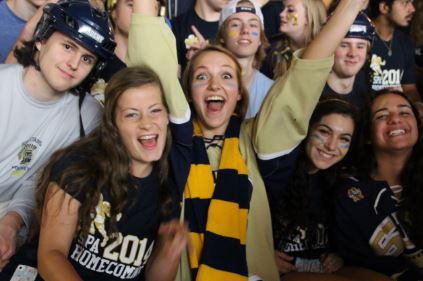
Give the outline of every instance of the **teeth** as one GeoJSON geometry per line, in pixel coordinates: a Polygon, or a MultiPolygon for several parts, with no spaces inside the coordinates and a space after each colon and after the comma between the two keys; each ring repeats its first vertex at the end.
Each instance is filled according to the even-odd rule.
{"type": "Polygon", "coordinates": [[[319,152],[321,156],[323,156],[325,158],[331,158],[332,156],[332,155],[320,150],[319,152]]]}
{"type": "Polygon", "coordinates": [[[146,136],[142,136],[138,139],[143,140],[148,140],[153,139],[157,136],[155,135],[144,135],[146,136]]]}
{"type": "Polygon", "coordinates": [[[218,96],[210,96],[206,98],[206,101],[224,101],[222,97],[218,96]]]}
{"type": "Polygon", "coordinates": [[[396,129],[398,130],[394,130],[389,132],[389,136],[395,136],[402,135],[406,132],[405,131],[404,129],[396,129]]]}

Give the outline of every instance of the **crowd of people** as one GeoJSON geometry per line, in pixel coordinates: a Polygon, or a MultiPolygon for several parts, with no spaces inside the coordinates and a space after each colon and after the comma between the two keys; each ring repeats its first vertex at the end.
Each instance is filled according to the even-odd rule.
{"type": "Polygon", "coordinates": [[[423,280],[423,181],[422,104],[418,79],[421,68],[421,13],[412,19],[421,0],[284,0],[280,3],[254,0],[197,0],[183,13],[171,18],[164,13],[165,0],[0,0],[0,137],[0,280],[38,280],[255,281],[325,280],[414,281],[423,280]]]}

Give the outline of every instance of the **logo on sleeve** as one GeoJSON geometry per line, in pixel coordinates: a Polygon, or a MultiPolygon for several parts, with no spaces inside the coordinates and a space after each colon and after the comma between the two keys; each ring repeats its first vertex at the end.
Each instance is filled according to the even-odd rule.
{"type": "Polygon", "coordinates": [[[360,189],[355,187],[351,187],[347,192],[348,193],[348,197],[354,201],[355,202],[357,202],[363,199],[364,199],[364,197],[360,189]]]}

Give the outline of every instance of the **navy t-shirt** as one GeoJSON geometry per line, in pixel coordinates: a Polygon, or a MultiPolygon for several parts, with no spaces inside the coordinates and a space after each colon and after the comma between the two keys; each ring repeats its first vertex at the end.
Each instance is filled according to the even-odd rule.
{"type": "Polygon", "coordinates": [[[204,38],[212,41],[215,39],[218,29],[218,21],[212,22],[208,22],[202,19],[198,16],[193,7],[185,13],[179,16],[172,20],[172,25],[173,31],[176,39],[178,58],[178,62],[184,69],[187,63],[186,54],[185,40],[190,34],[194,34],[191,28],[192,24],[197,28],[204,38]]]}
{"type": "MultiPolygon", "coordinates": [[[[159,191],[159,181],[157,173],[154,168],[152,173],[144,178],[131,177],[129,183],[127,202],[122,213],[118,215],[118,229],[117,238],[112,238],[109,229],[109,221],[111,206],[110,195],[107,188],[103,188],[96,210],[96,215],[92,222],[88,236],[83,245],[79,232],[72,242],[68,257],[73,266],[83,280],[138,280],[143,275],[146,264],[152,252],[160,221],[159,212],[160,204],[159,191]]],[[[53,182],[70,165],[79,161],[84,161],[87,156],[75,155],[70,155],[61,159],[53,169],[52,176],[53,182]]],[[[70,186],[65,191],[83,204],[86,199],[84,190],[77,192],[70,186]]]]}
{"type": "Polygon", "coordinates": [[[412,84],[416,83],[414,52],[414,47],[412,42],[408,35],[401,31],[396,29],[390,42],[385,42],[376,34],[373,44],[369,71],[370,73],[372,89],[376,91],[389,87],[397,87],[406,84],[412,84]]]}
{"type": "MultiPolygon", "coordinates": [[[[306,230],[298,228],[299,234],[294,234],[287,236],[282,236],[278,234],[278,225],[273,225],[275,237],[279,237],[274,242],[277,249],[297,258],[312,259],[320,260],[320,255],[329,249],[328,230],[328,219],[326,216],[328,207],[324,203],[324,196],[329,196],[323,192],[327,185],[325,178],[321,172],[309,176],[309,207],[314,219],[319,223],[313,240],[306,236],[306,230]]],[[[273,221],[278,220],[274,216],[279,213],[280,204],[283,203],[282,199],[289,199],[290,183],[299,158],[303,152],[303,144],[300,144],[289,153],[280,157],[270,160],[262,160],[258,159],[259,168],[265,184],[273,219],[273,221]]]]}
{"type": "Polygon", "coordinates": [[[326,83],[324,88],[322,92],[322,98],[336,98],[344,100],[354,105],[358,108],[361,108],[366,102],[369,97],[370,93],[369,93],[367,88],[365,87],[367,86],[362,83],[361,83],[356,79],[353,85],[353,87],[352,91],[346,94],[340,94],[335,91],[326,83]]]}
{"type": "MultiPolygon", "coordinates": [[[[166,217],[160,217],[160,193],[158,172],[155,167],[148,177],[141,178],[131,177],[129,184],[127,202],[123,212],[118,215],[118,221],[117,225],[118,231],[116,238],[110,236],[109,225],[110,209],[114,207],[110,205],[110,193],[104,187],[96,209],[96,215],[92,223],[85,243],[81,242],[80,232],[75,236],[70,248],[68,258],[79,275],[84,280],[143,280],[145,266],[152,253],[160,222],[168,220],[179,216],[180,208],[176,201],[177,191],[171,178],[169,182],[169,191],[173,201],[172,210],[166,217]]],[[[0,274],[0,280],[9,280],[19,265],[37,266],[37,256],[38,236],[35,236],[14,255],[8,265],[0,274]]],[[[81,161],[89,161],[90,155],[82,155],[73,153],[65,156],[57,162],[52,171],[51,181],[57,181],[59,177],[68,167],[81,161]]],[[[67,186],[65,191],[81,203],[85,202],[86,190],[91,187],[83,188],[80,192],[78,187],[67,186]]],[[[36,280],[42,280],[38,275],[36,280]]]]}
{"type": "Polygon", "coordinates": [[[417,66],[422,67],[423,67],[423,45],[419,46],[416,46],[415,51],[415,61],[417,66]]]}

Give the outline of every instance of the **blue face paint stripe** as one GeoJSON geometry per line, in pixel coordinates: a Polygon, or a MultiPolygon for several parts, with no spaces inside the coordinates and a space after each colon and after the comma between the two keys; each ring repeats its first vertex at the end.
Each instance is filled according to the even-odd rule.
{"type": "Polygon", "coordinates": [[[342,149],[349,149],[350,145],[349,143],[343,143],[345,144],[341,144],[338,146],[342,149]]]}

